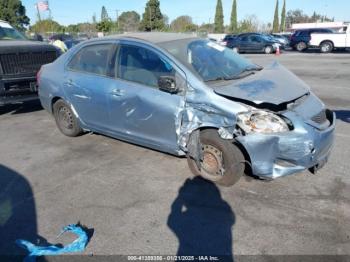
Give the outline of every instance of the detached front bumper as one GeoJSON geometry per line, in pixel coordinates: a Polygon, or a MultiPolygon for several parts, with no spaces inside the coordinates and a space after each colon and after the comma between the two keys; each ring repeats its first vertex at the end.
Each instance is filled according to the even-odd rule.
{"type": "Polygon", "coordinates": [[[333,145],[334,139],[334,134],[336,118],[334,113],[329,111],[328,119],[330,122],[330,126],[324,130],[320,130],[300,119],[301,118],[291,113],[288,117],[296,124],[294,130],[285,133],[269,134],[251,134],[243,136],[235,138],[243,145],[250,157],[253,174],[266,179],[272,179],[301,172],[307,169],[313,168],[316,170],[322,167],[327,161],[333,145]]]}

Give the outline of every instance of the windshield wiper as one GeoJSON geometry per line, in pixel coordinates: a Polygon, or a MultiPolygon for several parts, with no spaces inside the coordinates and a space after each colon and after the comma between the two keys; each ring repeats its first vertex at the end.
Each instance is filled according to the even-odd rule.
{"type": "Polygon", "coordinates": [[[228,77],[224,76],[221,76],[216,78],[205,80],[205,82],[223,81],[227,81],[231,80],[240,79],[246,77],[250,75],[255,74],[254,70],[255,71],[260,71],[264,68],[260,66],[256,66],[254,67],[248,67],[242,70],[240,73],[233,76],[228,77]]]}
{"type": "Polygon", "coordinates": [[[244,69],[238,74],[235,75],[231,77],[226,77],[225,80],[231,80],[244,78],[251,75],[255,74],[254,70],[255,71],[260,71],[264,68],[260,66],[255,66],[257,67],[248,67],[244,69]]]}

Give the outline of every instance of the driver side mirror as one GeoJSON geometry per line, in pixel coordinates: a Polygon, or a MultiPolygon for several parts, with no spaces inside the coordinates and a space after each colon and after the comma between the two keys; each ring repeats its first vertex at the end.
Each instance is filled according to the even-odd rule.
{"type": "Polygon", "coordinates": [[[179,92],[179,88],[176,85],[175,77],[171,76],[160,76],[158,80],[158,86],[161,91],[167,92],[171,94],[175,94],[179,92]]]}

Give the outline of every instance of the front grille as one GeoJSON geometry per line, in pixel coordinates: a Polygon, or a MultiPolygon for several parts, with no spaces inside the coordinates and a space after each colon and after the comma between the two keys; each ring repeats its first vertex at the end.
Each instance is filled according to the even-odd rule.
{"type": "Polygon", "coordinates": [[[28,53],[8,54],[4,54],[0,55],[0,61],[4,75],[10,75],[35,74],[39,70],[42,65],[53,62],[56,58],[56,52],[42,52],[28,53]]]}
{"type": "Polygon", "coordinates": [[[326,110],[322,110],[322,111],[311,118],[312,121],[318,124],[322,124],[326,122],[327,120],[326,110]]]}

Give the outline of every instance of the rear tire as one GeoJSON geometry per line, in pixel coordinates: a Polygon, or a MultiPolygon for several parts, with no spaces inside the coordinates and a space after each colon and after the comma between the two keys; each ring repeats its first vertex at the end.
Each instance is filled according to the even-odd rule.
{"type": "Polygon", "coordinates": [[[334,47],[333,43],[329,41],[324,41],[326,42],[321,43],[320,48],[321,53],[329,53],[333,51],[334,47]]]}
{"type": "Polygon", "coordinates": [[[202,149],[203,158],[200,162],[200,170],[198,167],[195,160],[188,156],[187,159],[189,167],[194,175],[203,177],[203,178],[223,186],[231,186],[238,182],[241,177],[244,173],[245,165],[245,159],[239,148],[235,145],[233,140],[225,140],[221,138],[216,130],[212,129],[201,131],[200,136],[200,145],[202,149]]]}
{"type": "Polygon", "coordinates": [[[61,132],[65,135],[71,137],[75,137],[80,135],[83,131],[79,125],[78,121],[71,109],[69,105],[61,99],[59,99],[53,106],[53,114],[55,118],[57,127],[58,127],[61,132]]]}
{"type": "Polygon", "coordinates": [[[306,50],[307,48],[307,44],[304,42],[299,42],[296,46],[297,51],[302,52],[306,50]]]}

